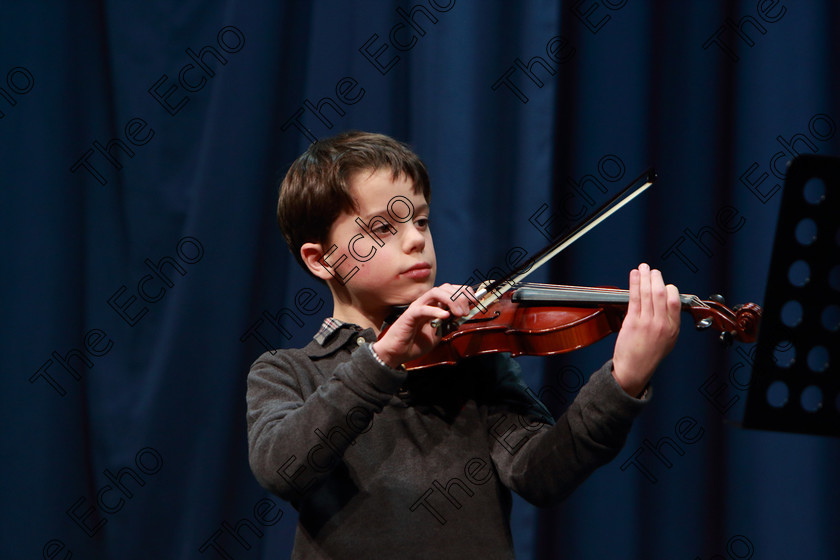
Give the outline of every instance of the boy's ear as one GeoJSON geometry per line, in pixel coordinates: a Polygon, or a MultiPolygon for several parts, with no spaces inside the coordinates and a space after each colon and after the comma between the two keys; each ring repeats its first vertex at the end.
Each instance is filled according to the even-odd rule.
{"type": "Polygon", "coordinates": [[[332,273],[320,262],[324,256],[324,252],[321,244],[308,242],[303,244],[300,249],[300,254],[303,261],[311,273],[317,277],[325,281],[333,278],[332,273]]]}

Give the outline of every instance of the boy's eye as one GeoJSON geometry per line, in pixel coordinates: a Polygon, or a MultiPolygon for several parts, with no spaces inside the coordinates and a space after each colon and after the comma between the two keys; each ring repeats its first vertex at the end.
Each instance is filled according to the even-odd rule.
{"type": "Polygon", "coordinates": [[[390,230],[389,226],[386,224],[384,224],[379,226],[372,229],[371,231],[378,234],[386,234],[391,233],[390,230]]]}
{"type": "Polygon", "coordinates": [[[419,228],[423,229],[429,226],[430,219],[428,218],[419,218],[419,219],[415,221],[415,223],[419,228]]]}

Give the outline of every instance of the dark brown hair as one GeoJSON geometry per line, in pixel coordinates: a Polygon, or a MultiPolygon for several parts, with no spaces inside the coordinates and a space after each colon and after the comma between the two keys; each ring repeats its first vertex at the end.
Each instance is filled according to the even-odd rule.
{"type": "Polygon", "coordinates": [[[300,255],[300,249],[303,244],[309,242],[325,244],[333,224],[341,214],[357,212],[358,208],[350,192],[350,181],[354,174],[368,170],[372,172],[382,169],[390,169],[395,179],[403,174],[412,181],[416,192],[421,191],[426,201],[430,201],[430,183],[427,169],[421,160],[407,145],[382,134],[357,131],[349,131],[314,143],[294,161],[280,185],[277,210],[277,220],[287,244],[298,262],[308,271],[300,255]]]}

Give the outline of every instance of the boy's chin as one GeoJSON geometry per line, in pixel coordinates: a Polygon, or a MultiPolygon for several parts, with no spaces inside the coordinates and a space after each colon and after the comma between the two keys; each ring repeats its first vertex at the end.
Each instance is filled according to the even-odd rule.
{"type": "Polygon", "coordinates": [[[402,301],[402,304],[409,304],[431,289],[433,286],[433,282],[424,282],[422,283],[417,283],[400,292],[399,297],[395,298],[402,301]]]}

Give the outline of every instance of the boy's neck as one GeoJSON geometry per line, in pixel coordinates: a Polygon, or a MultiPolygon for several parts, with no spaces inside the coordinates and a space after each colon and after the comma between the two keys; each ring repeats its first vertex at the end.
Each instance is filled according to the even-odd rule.
{"type": "Polygon", "coordinates": [[[335,302],[332,316],[336,319],[346,322],[355,324],[361,327],[362,329],[371,328],[378,337],[381,325],[385,319],[385,315],[367,313],[352,306],[342,305],[338,302],[335,302]]]}

